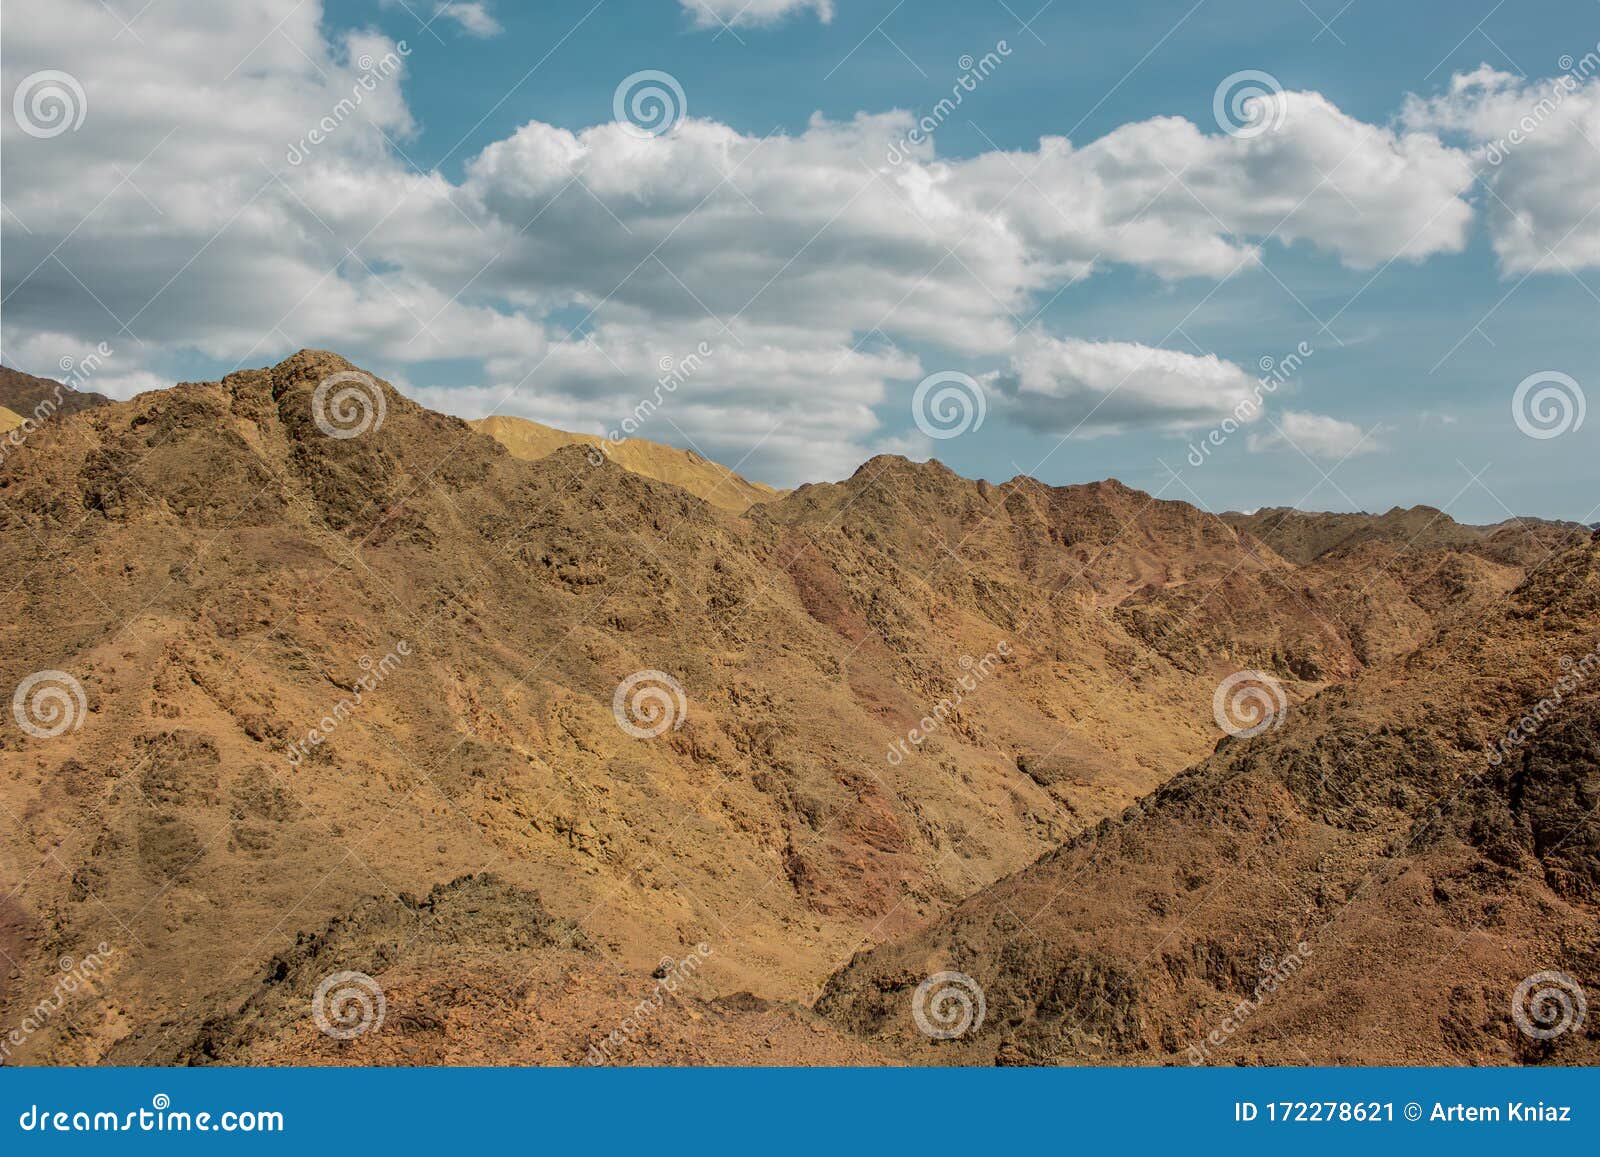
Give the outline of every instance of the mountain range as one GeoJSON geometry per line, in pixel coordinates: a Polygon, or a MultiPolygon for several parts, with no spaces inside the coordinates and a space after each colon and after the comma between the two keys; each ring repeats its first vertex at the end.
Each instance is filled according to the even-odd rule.
{"type": "MultiPolygon", "coordinates": [[[[425,409],[332,353],[304,350],[279,364],[113,402],[73,391],[0,465],[0,685],[20,690],[0,746],[0,1026],[31,1025],[6,1063],[785,1063],[789,1064],[1596,1063],[1596,1027],[1531,1037],[1513,1015],[1520,982],[1542,973],[1600,983],[1599,681],[1600,549],[1588,527],[1530,519],[1470,528],[1429,507],[1353,516],[1274,510],[1220,516],[1108,481],[1074,486],[965,480],[937,463],[875,457],[846,480],[775,492],[697,454],[634,439],[613,442],[502,417],[471,423],[425,409]],[[311,1016],[330,977],[361,976],[382,1024],[347,1038],[311,1016]],[[982,997],[961,1034],[928,1032],[925,982],[951,973],[982,997]],[[64,687],[65,727],[27,727],[21,689],[42,672],[64,687]],[[358,385],[365,421],[354,433],[327,422],[329,380],[358,385]],[[94,958],[94,977],[39,1015],[67,968],[94,958]],[[1228,718],[1229,688],[1247,690],[1243,722],[1228,718]]],[[[58,384],[4,371],[0,407],[26,415],[58,384]]]]}

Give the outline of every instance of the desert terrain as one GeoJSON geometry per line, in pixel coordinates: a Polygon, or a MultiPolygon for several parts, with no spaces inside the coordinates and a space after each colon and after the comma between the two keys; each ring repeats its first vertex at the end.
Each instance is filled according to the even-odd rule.
{"type": "Polygon", "coordinates": [[[111,401],[9,370],[0,375],[0,424],[65,397],[0,465],[0,685],[64,674],[62,696],[15,706],[0,733],[0,1025],[29,1025],[6,1064],[1394,1064],[1597,1063],[1597,1017],[1552,1039],[1521,1032],[1512,1008],[1521,981],[1551,971],[1600,992],[1600,669],[1600,546],[1590,528],[1529,518],[1476,528],[1424,507],[1375,514],[1214,513],[1108,481],[1069,486],[966,480],[938,463],[877,456],[844,480],[777,492],[693,452],[494,417],[471,423],[423,408],[333,353],[305,350],[276,365],[111,401]],[[930,1035],[917,1016],[923,981],[953,971],[981,988],[984,1012],[958,1036],[930,1035]],[[383,416],[357,437],[330,437],[317,421],[317,388],[334,374],[369,379],[383,416]],[[318,1020],[328,979],[361,976],[372,1030],[341,1037],[318,1020]],[[1241,675],[1255,690],[1237,727],[1220,712],[1241,675]]]}

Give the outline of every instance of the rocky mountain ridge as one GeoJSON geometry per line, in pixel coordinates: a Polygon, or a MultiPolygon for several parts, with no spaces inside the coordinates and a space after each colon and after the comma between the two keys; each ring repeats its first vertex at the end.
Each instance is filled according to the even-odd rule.
{"type": "MultiPolygon", "coordinates": [[[[800,1059],[806,1041],[841,1064],[908,1054],[848,1009],[865,964],[829,979],[860,948],[914,940],[1080,843],[1216,749],[1218,683],[1248,669],[1276,681],[1287,705],[1316,702],[1499,609],[1528,570],[1474,551],[1379,542],[1298,564],[1221,518],[1111,482],[1054,488],[1024,477],[999,485],[963,480],[938,464],[878,457],[849,479],[776,496],[738,514],[571,444],[529,462],[466,423],[422,408],[333,354],[305,350],[278,365],[108,403],[43,424],[0,468],[0,591],[6,592],[0,682],[16,688],[38,673],[66,675],[70,726],[53,736],[0,728],[0,879],[11,882],[0,915],[0,1013],[14,1019],[52,985],[56,960],[112,947],[94,999],[30,1036],[22,1063],[494,1057],[526,1022],[494,1006],[496,930],[463,915],[445,941],[422,933],[435,910],[414,899],[460,878],[492,879],[484,904],[545,915],[582,939],[516,945],[558,992],[570,971],[589,994],[647,991],[660,960],[711,946],[687,991],[711,1025],[700,1036],[630,1035],[629,1058],[758,1057],[753,1025],[785,1042],[769,1058],[800,1059]],[[387,928],[403,917],[420,933],[400,943],[374,930],[346,940],[352,964],[416,999],[389,1030],[425,1036],[340,1050],[291,1015],[315,969],[340,963],[321,948],[287,986],[276,981],[295,945],[339,927],[387,928]],[[354,385],[355,435],[332,425],[325,384],[354,385]],[[474,1011],[436,1038],[456,990],[474,1011]],[[828,1025],[804,1011],[825,986],[828,1025]]],[[[588,1005],[526,1059],[571,1061],[599,1006],[588,1005]]],[[[1068,1054],[1022,1042],[1019,1055],[1040,1061],[1068,1054]]]]}

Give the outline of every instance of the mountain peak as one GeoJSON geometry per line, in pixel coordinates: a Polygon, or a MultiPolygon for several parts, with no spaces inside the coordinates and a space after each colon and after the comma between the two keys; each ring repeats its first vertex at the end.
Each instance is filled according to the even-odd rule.
{"type": "Polygon", "coordinates": [[[900,454],[884,453],[874,456],[861,464],[852,474],[849,481],[864,480],[888,476],[921,477],[947,479],[958,479],[962,477],[934,457],[920,462],[900,454]]]}
{"type": "Polygon", "coordinates": [[[716,507],[734,513],[741,513],[755,505],[781,498],[784,493],[745,478],[698,453],[638,438],[615,440],[597,435],[570,432],[511,415],[492,415],[468,424],[501,444],[513,457],[534,462],[567,447],[585,447],[592,460],[597,455],[628,471],[684,489],[716,507]]]}

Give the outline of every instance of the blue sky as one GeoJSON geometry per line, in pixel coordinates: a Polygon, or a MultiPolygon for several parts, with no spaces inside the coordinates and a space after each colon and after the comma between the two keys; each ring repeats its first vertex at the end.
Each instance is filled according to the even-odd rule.
{"type": "MultiPolygon", "coordinates": [[[[429,1],[240,4],[235,27],[224,14],[66,1],[55,11],[6,12],[5,107],[21,77],[60,68],[80,81],[88,108],[83,128],[41,140],[6,121],[6,361],[36,371],[105,339],[120,352],[99,386],[118,393],[270,362],[301,345],[330,345],[427,402],[471,417],[495,409],[598,432],[616,427],[653,385],[653,367],[711,336],[720,350],[637,432],[701,450],[770,482],[839,476],[879,449],[936,456],[967,476],[1073,482],[1107,477],[1215,509],[1445,507],[1463,521],[1498,521],[1510,511],[1595,521],[1594,420],[1554,437],[1532,438],[1513,420],[1513,393],[1530,374],[1568,374],[1578,395],[1594,389],[1591,327],[1600,309],[1600,212],[1600,104],[1580,75],[1567,102],[1499,166],[1472,161],[1600,40],[1600,6],[1587,3],[1178,2],[1112,6],[1030,0],[835,0],[825,22],[812,4],[770,22],[696,20],[681,0],[486,3],[443,14],[429,1]],[[1172,240],[1068,269],[1114,233],[1077,220],[1078,169],[1034,164],[1041,137],[1069,137],[1073,149],[1139,133],[1163,190],[1147,220],[1171,216],[1172,240]],[[973,58],[1006,44],[1007,55],[940,124],[917,164],[884,171],[871,194],[819,177],[817,217],[771,192],[809,196],[814,118],[849,126],[859,114],[929,113],[973,58]],[[766,138],[797,146],[769,175],[775,148],[757,147],[689,230],[671,236],[640,278],[614,297],[584,267],[629,269],[640,238],[667,236],[700,196],[679,200],[675,172],[766,138]],[[580,136],[611,121],[619,81],[644,69],[670,73],[685,94],[684,125],[631,145],[580,136]],[[302,165],[285,166],[282,148],[347,90],[361,47],[405,41],[404,68],[302,165]],[[982,427],[930,441],[915,424],[911,397],[925,375],[967,373],[986,399],[982,427]],[[1214,113],[1219,83],[1244,69],[1265,72],[1283,96],[1284,125],[1263,139],[1230,139],[1214,113]],[[1188,459],[1261,364],[1310,347],[1296,375],[1197,466],[1188,459]],[[883,218],[928,207],[914,195],[924,174],[961,162],[959,224],[909,240],[883,218]],[[162,93],[163,41],[179,30],[217,64],[187,92],[162,93]],[[1035,175],[1005,207],[1004,260],[982,249],[988,183],[1013,171],[1035,175]],[[912,323],[882,310],[952,246],[934,281],[961,267],[912,323]],[[1250,203],[1305,197],[1307,221],[1287,243],[1250,203]],[[765,264],[721,249],[715,212],[741,215],[726,236],[772,242],[765,264]],[[1260,253],[1236,271],[1201,254],[1213,234],[1260,253]],[[1346,133],[1359,160],[1319,183],[1296,158],[1345,156],[1346,133]],[[564,164],[575,133],[585,154],[578,188],[545,183],[564,164]],[[903,255],[907,275],[881,295],[860,286],[903,255]],[[1419,234],[1427,252],[1394,259],[1393,239],[1419,234]],[[791,235],[806,247],[802,262],[779,261],[791,235]],[[416,189],[393,217],[385,191],[416,189]],[[1171,366],[1136,402],[1154,361],[1171,366]],[[758,292],[760,305],[729,320],[733,306],[758,292]],[[54,204],[69,180],[82,204],[54,204]],[[1476,86],[1451,83],[1487,64],[1476,86]],[[226,149],[199,147],[226,129],[226,149]]],[[[1112,149],[1095,162],[1094,191],[1143,197],[1112,149]]],[[[1128,205],[1108,209],[1123,236],[1128,205]]],[[[842,149],[882,135],[860,129],[842,149]]],[[[862,143],[862,169],[882,162],[862,143]]]]}

